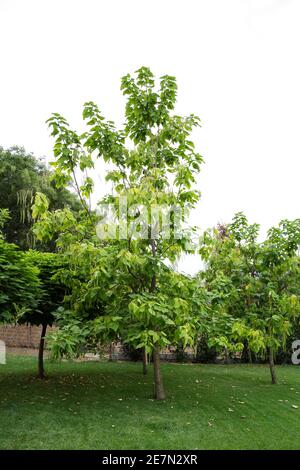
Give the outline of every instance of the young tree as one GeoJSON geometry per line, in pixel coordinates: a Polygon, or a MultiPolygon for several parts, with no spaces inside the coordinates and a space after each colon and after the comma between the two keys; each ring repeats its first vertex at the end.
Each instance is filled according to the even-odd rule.
{"type": "Polygon", "coordinates": [[[37,307],[25,313],[19,321],[42,326],[39,348],[38,361],[38,375],[42,380],[45,376],[44,369],[44,350],[47,327],[53,325],[55,318],[55,313],[62,304],[66,293],[66,287],[55,279],[55,275],[63,268],[63,260],[61,255],[53,253],[40,252],[31,250],[25,254],[25,261],[38,269],[38,275],[40,283],[40,292],[37,307]]]}
{"type": "Polygon", "coordinates": [[[31,311],[37,307],[38,300],[40,293],[40,285],[38,277],[38,269],[27,263],[24,253],[15,245],[6,242],[2,234],[2,228],[4,224],[9,218],[9,212],[5,209],[0,209],[0,321],[7,323],[17,323],[24,314],[31,311]]]}
{"type": "Polygon", "coordinates": [[[230,340],[246,341],[249,349],[257,353],[268,353],[272,384],[277,382],[274,364],[274,356],[279,347],[285,345],[286,339],[291,333],[293,324],[299,322],[300,306],[300,301],[298,285],[300,280],[299,261],[296,253],[300,242],[300,220],[280,222],[278,227],[269,230],[267,239],[263,242],[258,242],[259,225],[255,224],[249,224],[244,214],[238,213],[234,218],[232,223],[225,227],[220,227],[212,233],[207,232],[204,236],[201,252],[208,265],[203,275],[206,285],[213,294],[218,307],[229,314],[231,321],[231,325],[228,332],[230,340]]]}
{"type": "Polygon", "coordinates": [[[63,266],[63,261],[61,256],[57,254],[41,252],[30,250],[26,252],[22,252],[16,245],[7,243],[4,239],[1,230],[4,225],[10,216],[7,209],[0,209],[0,322],[20,324],[29,323],[35,325],[42,325],[41,336],[39,348],[38,365],[38,374],[40,378],[44,378],[44,343],[47,326],[52,324],[54,320],[54,313],[62,303],[65,293],[65,287],[55,280],[54,276],[63,266]]]}
{"type": "MultiPolygon", "coordinates": [[[[155,393],[157,399],[165,399],[160,364],[160,350],[168,344],[192,342],[196,332],[193,302],[185,293],[190,289],[188,280],[170,270],[167,265],[183,253],[189,251],[193,230],[185,226],[189,212],[199,201],[199,192],[196,188],[196,176],[200,169],[202,158],[195,150],[191,137],[194,127],[199,125],[199,118],[193,115],[182,117],[173,113],[176,100],[177,88],[175,77],[166,75],[160,78],[160,88],[156,90],[154,77],[149,68],[142,67],[133,76],[127,75],[122,78],[121,88],[127,99],[125,111],[126,122],[123,130],[117,130],[113,122],[105,120],[97,106],[91,102],[85,103],[83,114],[88,129],[82,136],[71,130],[66,120],[56,113],[48,121],[55,139],[54,154],[55,180],[63,186],[73,180],[86,213],[87,224],[94,220],[86,201],[93,191],[93,180],[84,172],[94,166],[93,156],[104,160],[108,168],[106,180],[112,183],[113,191],[102,202],[109,203],[115,211],[115,222],[102,220],[97,232],[100,240],[90,235],[85,243],[82,238],[68,247],[69,253],[79,250],[97,249],[102,260],[98,266],[91,262],[90,275],[86,283],[73,291],[86,289],[84,299],[98,308],[99,315],[96,319],[90,318],[98,328],[98,332],[107,330],[109,322],[120,325],[114,327],[115,334],[131,344],[153,354],[155,393]],[[84,174],[81,184],[78,177],[80,171],[84,174]]],[[[41,211],[35,233],[49,231],[49,220],[47,211],[41,211]]],[[[77,295],[75,312],[79,312],[81,301],[77,295]]]]}

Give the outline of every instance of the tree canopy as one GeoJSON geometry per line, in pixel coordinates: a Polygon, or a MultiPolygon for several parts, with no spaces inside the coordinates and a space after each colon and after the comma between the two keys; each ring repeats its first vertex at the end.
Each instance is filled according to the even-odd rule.
{"type": "Polygon", "coordinates": [[[259,224],[250,224],[243,213],[237,213],[230,224],[205,233],[202,240],[201,253],[207,264],[206,268],[202,275],[205,281],[205,287],[211,291],[213,302],[213,310],[224,312],[228,315],[227,333],[224,337],[224,346],[230,348],[235,341],[245,341],[249,349],[261,355],[268,353],[269,358],[272,382],[276,384],[276,378],[274,366],[274,356],[279,347],[284,346],[294,327],[300,323],[300,260],[297,253],[300,242],[300,218],[293,221],[284,220],[279,223],[278,227],[272,227],[268,232],[266,240],[262,242],[258,242],[259,224]]]}
{"type": "Polygon", "coordinates": [[[38,277],[38,269],[30,264],[26,262],[25,256],[16,245],[6,242],[3,236],[2,231],[5,224],[9,219],[9,212],[5,209],[1,209],[0,212],[0,322],[13,322],[17,323],[22,316],[37,307],[40,293],[40,285],[38,277]]]}
{"type": "MultiPolygon", "coordinates": [[[[36,158],[33,154],[26,152],[24,148],[15,146],[9,149],[0,148],[0,207],[8,209],[10,214],[10,218],[3,228],[3,232],[7,242],[16,244],[23,249],[27,249],[34,246],[34,242],[31,231],[32,223],[31,207],[34,197],[37,192],[42,192],[48,197],[50,210],[68,207],[75,211],[79,210],[80,206],[75,194],[71,192],[66,188],[58,188],[43,160],[36,158]]],[[[47,250],[53,246],[39,244],[38,249],[47,250]]]]}
{"type": "MultiPolygon", "coordinates": [[[[41,238],[51,236],[55,231],[60,230],[58,242],[71,261],[70,270],[84,274],[84,279],[64,274],[73,284],[73,294],[70,305],[74,321],[84,323],[80,331],[86,333],[84,340],[93,336],[103,339],[118,337],[137,348],[153,353],[156,398],[161,399],[165,397],[159,363],[159,352],[162,347],[179,342],[185,344],[192,343],[197,332],[196,324],[200,318],[194,307],[199,301],[195,298],[192,280],[173,271],[168,267],[181,253],[193,251],[192,240],[195,229],[188,226],[189,211],[197,204],[200,194],[195,181],[203,160],[197,152],[191,139],[191,133],[200,123],[199,118],[192,114],[184,117],[172,113],[176,102],[177,87],[175,78],[167,75],[161,77],[157,89],[153,73],[147,67],[142,67],[133,76],[125,75],[121,81],[121,88],[127,100],[125,108],[126,121],[123,129],[118,130],[112,121],[106,120],[96,104],[89,102],[84,105],[83,118],[88,129],[81,135],[72,130],[64,117],[56,113],[47,121],[55,139],[54,152],[55,181],[62,187],[71,183],[75,186],[85,212],[85,219],[81,221],[81,228],[77,227],[68,211],[51,213],[47,207],[47,202],[41,195],[35,202],[33,212],[37,219],[35,234],[41,238]],[[93,190],[93,181],[85,172],[95,166],[95,159],[101,159],[107,164],[106,179],[112,183],[113,191],[99,201],[100,213],[97,217],[89,210],[88,199],[93,190]],[[79,173],[83,173],[82,184],[78,183],[79,173]],[[110,210],[113,214],[113,219],[107,219],[110,210]]],[[[61,329],[53,339],[58,352],[61,337],[65,346],[65,332],[70,324],[70,312],[61,321],[61,329]]],[[[78,346],[82,334],[69,340],[71,344],[78,346]]]]}

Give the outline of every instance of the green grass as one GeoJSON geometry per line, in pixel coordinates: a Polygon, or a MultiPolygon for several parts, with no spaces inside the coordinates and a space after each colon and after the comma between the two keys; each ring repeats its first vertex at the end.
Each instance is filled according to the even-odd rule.
{"type": "Polygon", "coordinates": [[[37,359],[30,357],[9,356],[7,365],[0,365],[0,449],[300,449],[299,423],[300,419],[300,367],[294,366],[277,367],[279,385],[270,385],[268,368],[264,366],[230,365],[188,365],[166,364],[162,366],[168,398],[165,402],[152,401],[152,370],[146,378],[141,374],[141,365],[137,363],[118,363],[76,362],[46,363],[48,378],[43,381],[35,378],[37,359]]]}

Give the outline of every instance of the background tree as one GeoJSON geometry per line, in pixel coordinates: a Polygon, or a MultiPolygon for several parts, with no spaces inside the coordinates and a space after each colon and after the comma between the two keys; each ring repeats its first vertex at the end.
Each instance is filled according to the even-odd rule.
{"type": "Polygon", "coordinates": [[[41,252],[30,250],[26,252],[22,252],[17,246],[6,242],[1,231],[7,220],[9,220],[9,214],[7,209],[0,209],[0,321],[7,323],[23,324],[29,323],[33,325],[42,326],[38,359],[38,374],[40,378],[44,378],[44,344],[47,326],[53,324],[55,311],[61,306],[63,300],[66,292],[66,288],[54,278],[56,273],[63,267],[63,258],[58,254],[41,252]]]}
{"type": "Polygon", "coordinates": [[[47,326],[52,326],[55,319],[55,313],[62,304],[66,293],[66,287],[59,282],[55,277],[58,272],[63,268],[63,259],[61,255],[54,253],[41,252],[30,250],[25,255],[26,262],[38,269],[38,276],[40,283],[40,293],[36,308],[24,313],[19,322],[32,324],[37,326],[41,325],[41,333],[38,358],[38,374],[39,378],[44,378],[44,349],[47,326]]]}
{"type": "Polygon", "coordinates": [[[299,259],[297,255],[297,251],[300,240],[300,220],[290,221],[284,220],[275,228],[269,230],[267,238],[264,242],[258,242],[259,225],[255,224],[249,224],[244,214],[238,213],[234,218],[232,223],[227,226],[225,231],[217,230],[205,233],[202,242],[201,253],[207,264],[206,269],[203,275],[207,288],[211,291],[213,298],[213,308],[226,312],[229,316],[231,325],[227,334],[231,341],[237,340],[246,342],[248,348],[256,353],[263,354],[268,353],[272,384],[277,382],[274,365],[274,356],[279,347],[285,347],[286,339],[291,335],[293,328],[299,321],[299,292],[299,259]]]}
{"type": "Polygon", "coordinates": [[[40,285],[38,277],[38,269],[27,263],[24,253],[15,245],[6,242],[2,233],[2,227],[9,218],[9,213],[5,208],[0,211],[0,321],[8,323],[17,323],[24,314],[30,312],[37,307],[40,291],[40,285]]]}
{"type": "MultiPolygon", "coordinates": [[[[51,171],[46,166],[42,159],[38,159],[32,154],[26,152],[24,148],[20,147],[14,147],[5,150],[0,146],[0,207],[8,209],[11,217],[2,230],[8,243],[14,243],[23,249],[27,249],[33,246],[34,242],[32,238],[31,228],[33,222],[30,209],[36,192],[42,192],[47,196],[49,203],[49,209],[53,210],[66,207],[70,207],[74,211],[78,211],[80,206],[76,196],[66,188],[58,188],[51,176],[51,171]]],[[[45,250],[53,249],[53,244],[45,245],[38,245],[38,248],[45,250]]]]}

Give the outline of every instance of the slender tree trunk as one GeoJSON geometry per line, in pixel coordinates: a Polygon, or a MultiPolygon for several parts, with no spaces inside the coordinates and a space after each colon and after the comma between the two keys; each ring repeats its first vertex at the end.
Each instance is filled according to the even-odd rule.
{"type": "Polygon", "coordinates": [[[44,372],[44,351],[45,337],[47,328],[47,324],[43,324],[41,334],[39,346],[38,361],[38,375],[40,379],[43,379],[45,377],[44,372]]]}
{"type": "Polygon", "coordinates": [[[251,350],[249,346],[247,344],[248,355],[248,359],[250,364],[254,363],[253,362],[251,350]]]}
{"type": "MultiPolygon", "coordinates": [[[[159,349],[156,345],[153,350],[153,356],[154,378],[154,397],[158,400],[165,400],[165,394],[162,377],[160,363],[159,349]]],[[[156,290],[156,277],[155,273],[152,277],[150,291],[153,292],[156,290]]],[[[157,256],[156,255],[156,247],[155,240],[151,238],[151,248],[153,257],[157,256]]]]}
{"type": "Polygon", "coordinates": [[[110,343],[109,348],[109,361],[113,361],[113,343],[110,343]]]}
{"type": "Polygon", "coordinates": [[[277,380],[274,363],[274,354],[272,348],[270,348],[269,351],[269,364],[271,376],[271,383],[273,384],[277,384],[277,380]]]}
{"type": "Polygon", "coordinates": [[[229,359],[228,350],[229,349],[225,348],[224,355],[224,362],[227,366],[229,363],[229,359]]]}
{"type": "Polygon", "coordinates": [[[153,351],[153,355],[154,377],[154,397],[158,400],[163,400],[165,399],[165,395],[163,383],[162,378],[160,363],[159,348],[155,347],[153,351]]]}
{"type": "Polygon", "coordinates": [[[145,348],[144,347],[142,352],[143,364],[143,375],[147,375],[148,369],[148,356],[145,348]]]}

